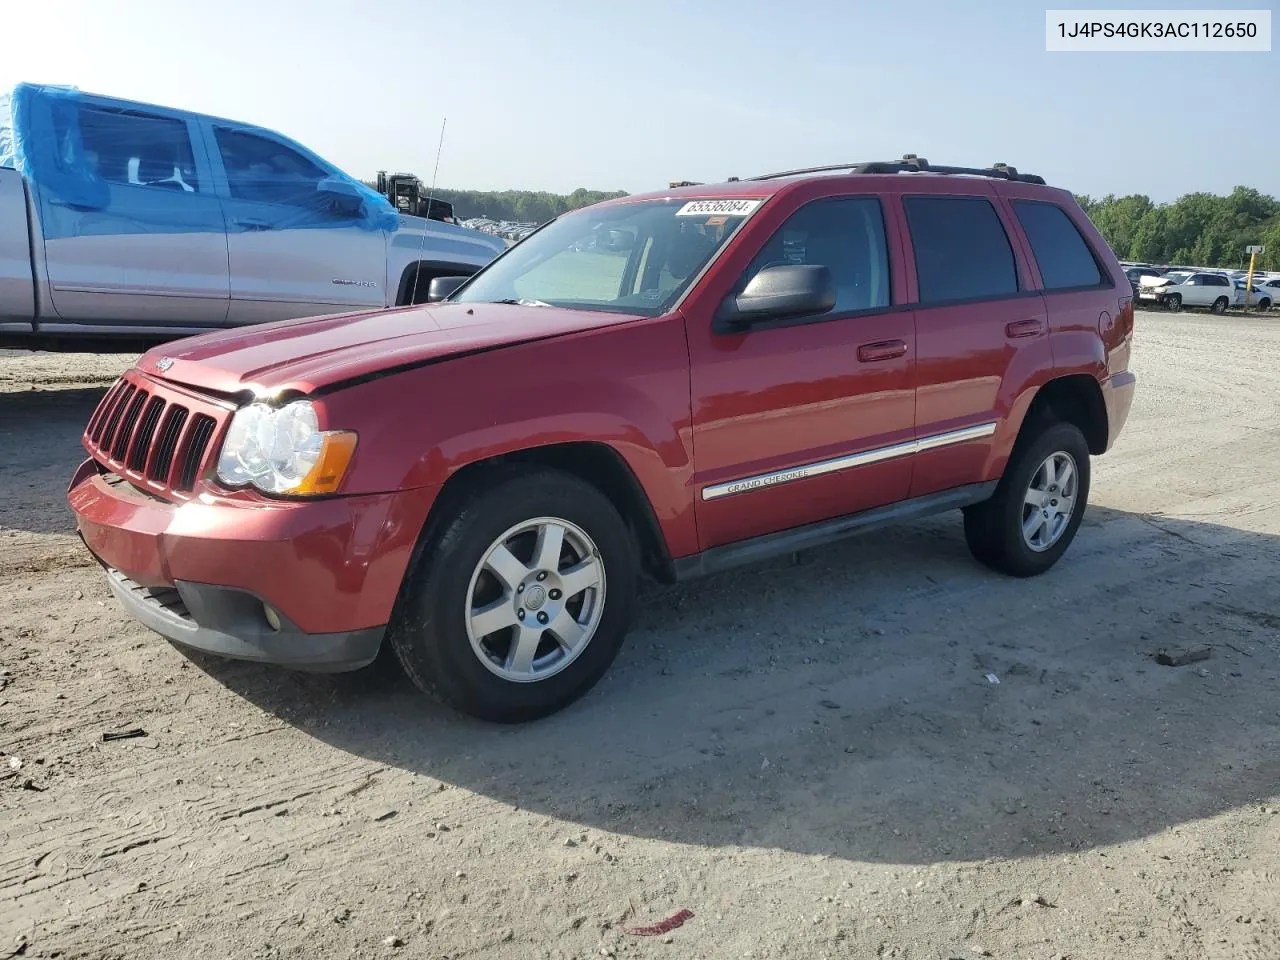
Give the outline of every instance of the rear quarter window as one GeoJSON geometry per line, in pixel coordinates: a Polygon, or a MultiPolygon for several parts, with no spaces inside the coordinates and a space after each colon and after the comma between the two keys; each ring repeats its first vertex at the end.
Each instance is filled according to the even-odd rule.
{"type": "Polygon", "coordinates": [[[1019,290],[1013,251],[999,216],[989,200],[979,197],[910,196],[903,199],[915,258],[920,302],[924,304],[990,298],[1012,295],[1019,290]]]}
{"type": "Polygon", "coordinates": [[[1039,268],[1045,290],[1099,286],[1105,283],[1104,275],[1087,242],[1067,213],[1055,204],[1035,201],[1015,200],[1012,204],[1016,215],[1026,235],[1039,268]]]}

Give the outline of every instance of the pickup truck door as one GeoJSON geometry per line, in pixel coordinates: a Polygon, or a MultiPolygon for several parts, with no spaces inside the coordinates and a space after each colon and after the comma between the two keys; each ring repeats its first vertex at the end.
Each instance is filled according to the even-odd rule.
{"type": "Polygon", "coordinates": [[[218,327],[226,321],[229,294],[227,240],[221,205],[215,192],[212,171],[201,148],[196,123],[178,112],[127,107],[84,97],[74,113],[83,154],[80,165],[85,175],[106,183],[104,207],[79,207],[37,186],[46,264],[54,309],[63,321],[146,329],[158,326],[192,329],[218,327]]]}
{"type": "Polygon", "coordinates": [[[318,193],[320,183],[334,174],[297,148],[265,132],[209,122],[204,127],[210,153],[219,172],[228,232],[230,276],[229,324],[238,325],[288,318],[384,307],[391,302],[387,294],[387,234],[352,207],[336,205],[318,193]]]}
{"type": "Polygon", "coordinates": [[[897,307],[891,278],[902,275],[901,250],[886,227],[881,201],[873,195],[817,197],[776,223],[781,211],[753,226],[757,242],[736,246],[716,272],[720,278],[688,311],[697,524],[703,549],[893,503],[907,497],[913,465],[915,333],[913,312],[897,307]],[[743,331],[719,329],[713,314],[726,296],[735,296],[760,269],[786,263],[827,265],[839,291],[834,309],[823,315],[761,322],[743,331]]]}

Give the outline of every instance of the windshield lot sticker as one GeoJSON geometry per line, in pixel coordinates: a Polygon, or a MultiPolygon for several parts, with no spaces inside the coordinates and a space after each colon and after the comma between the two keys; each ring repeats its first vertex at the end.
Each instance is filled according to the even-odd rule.
{"type": "Polygon", "coordinates": [[[676,212],[676,216],[687,217],[714,215],[737,216],[747,216],[760,206],[763,201],[758,199],[723,199],[719,200],[697,200],[688,202],[676,212]]]}

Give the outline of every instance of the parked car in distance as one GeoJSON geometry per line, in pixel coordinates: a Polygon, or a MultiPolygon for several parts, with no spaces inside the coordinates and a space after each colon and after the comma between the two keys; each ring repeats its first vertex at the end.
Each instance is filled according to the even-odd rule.
{"type": "Polygon", "coordinates": [[[556,711],[592,688],[618,653],[636,605],[639,575],[674,582],[822,544],[882,525],[959,508],[970,552],[991,569],[1022,578],[1050,570],[1075,538],[1089,496],[1091,459],[1112,447],[1132,405],[1133,300],[1126,276],[1070,192],[1010,168],[933,167],[910,155],[901,161],[819,168],[622,198],[560,216],[470,278],[436,278],[427,306],[280,323],[201,336],[150,351],[107,392],[83,433],[88,456],[71,479],[68,498],[86,547],[104,565],[108,586],[134,617],[177,643],[228,656],[325,671],[361,668],[387,643],[418,687],[469,714],[495,721],[521,721],[556,711]]]}
{"type": "Polygon", "coordinates": [[[1274,305],[1276,296],[1280,291],[1280,284],[1273,286],[1268,286],[1256,279],[1250,288],[1245,279],[1239,279],[1234,282],[1236,294],[1232,305],[1240,308],[1251,307],[1263,311],[1268,311],[1274,305]],[[1246,289],[1250,290],[1250,295],[1246,298],[1246,289]]]}
{"type": "Polygon", "coordinates": [[[1143,277],[1158,277],[1162,275],[1162,271],[1154,267],[1142,265],[1136,265],[1125,268],[1125,273],[1129,280],[1133,294],[1136,298],[1140,292],[1141,281],[1143,277]]]}
{"type": "Polygon", "coordinates": [[[295,317],[384,308],[423,300],[432,277],[472,273],[507,247],[501,239],[452,224],[398,213],[389,200],[301,145],[273,131],[195,113],[98,96],[67,88],[21,84],[0,101],[0,346],[130,348],[205,331],[295,317]]]}
{"type": "Polygon", "coordinates": [[[1231,280],[1222,273],[1171,271],[1159,277],[1142,279],[1139,293],[1140,302],[1156,302],[1170,310],[1177,311],[1185,307],[1206,307],[1216,313],[1222,313],[1234,303],[1235,292],[1231,280]]]}

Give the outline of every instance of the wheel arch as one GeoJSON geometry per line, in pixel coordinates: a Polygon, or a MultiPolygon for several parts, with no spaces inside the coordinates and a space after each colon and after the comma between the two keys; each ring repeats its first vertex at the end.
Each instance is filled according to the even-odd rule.
{"type": "Polygon", "coordinates": [[[607,443],[596,441],[568,441],[524,448],[474,461],[459,468],[450,475],[433,504],[423,529],[423,536],[428,539],[435,532],[437,519],[449,516],[459,500],[476,490],[520,470],[540,466],[570,474],[600,490],[617,508],[635,540],[643,572],[660,582],[669,584],[675,580],[674,567],[668,544],[651,503],[639,479],[622,454],[607,443]]]}
{"type": "Polygon", "coordinates": [[[1109,433],[1108,414],[1100,385],[1093,376],[1086,374],[1070,374],[1051,379],[1037,390],[1030,403],[1019,430],[1018,443],[1022,443],[1046,422],[1068,422],[1078,427],[1084,436],[1091,454],[1100,455],[1106,451],[1109,433]]]}

